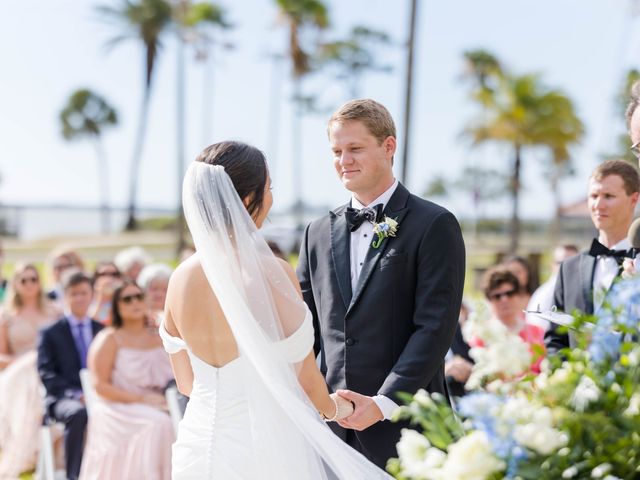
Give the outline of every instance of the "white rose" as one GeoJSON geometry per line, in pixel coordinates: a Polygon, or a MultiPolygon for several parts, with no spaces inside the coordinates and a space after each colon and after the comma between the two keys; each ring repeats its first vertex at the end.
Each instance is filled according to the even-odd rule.
{"type": "Polygon", "coordinates": [[[560,448],[564,447],[568,442],[568,438],[566,434],[553,428],[535,423],[523,425],[519,425],[514,428],[514,437],[516,441],[522,445],[535,451],[543,455],[549,455],[560,448]]]}
{"type": "Polygon", "coordinates": [[[401,438],[397,445],[397,449],[403,474],[409,477],[419,479],[433,478],[432,470],[440,467],[446,458],[446,454],[440,450],[432,447],[426,437],[414,430],[408,429],[403,429],[401,433],[401,438]]]}
{"type": "Polygon", "coordinates": [[[483,480],[493,473],[503,470],[506,467],[504,463],[493,455],[489,441],[485,433],[480,431],[474,431],[448,447],[448,455],[441,470],[441,478],[449,480],[483,480]]]}

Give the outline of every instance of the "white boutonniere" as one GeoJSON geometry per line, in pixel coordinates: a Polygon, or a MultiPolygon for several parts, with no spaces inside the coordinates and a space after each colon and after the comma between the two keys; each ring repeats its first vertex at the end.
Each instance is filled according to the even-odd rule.
{"type": "Polygon", "coordinates": [[[399,225],[397,221],[385,215],[383,221],[378,223],[373,223],[373,233],[378,237],[372,242],[371,246],[375,249],[379,248],[385,238],[390,237],[395,237],[399,225]]]}

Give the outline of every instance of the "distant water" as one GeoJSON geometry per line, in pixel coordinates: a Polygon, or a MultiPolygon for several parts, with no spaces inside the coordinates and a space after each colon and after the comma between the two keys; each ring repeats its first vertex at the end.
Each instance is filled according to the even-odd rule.
{"type": "MultiPolygon", "coordinates": [[[[101,218],[100,211],[92,209],[47,207],[3,207],[0,211],[0,217],[4,222],[5,228],[8,232],[17,234],[18,238],[26,241],[63,235],[93,235],[102,233],[101,218]]],[[[110,219],[110,234],[122,231],[127,219],[127,212],[123,210],[116,210],[111,212],[110,219]]],[[[137,214],[140,219],[152,217],[174,215],[176,211],[158,209],[150,210],[141,209],[137,214]]]]}

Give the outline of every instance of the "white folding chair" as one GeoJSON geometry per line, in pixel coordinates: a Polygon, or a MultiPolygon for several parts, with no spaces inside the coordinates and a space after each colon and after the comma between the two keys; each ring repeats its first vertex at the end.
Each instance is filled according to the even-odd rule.
{"type": "Polygon", "coordinates": [[[173,425],[175,433],[177,434],[178,428],[179,423],[182,418],[182,411],[178,399],[178,390],[174,387],[170,387],[165,390],[165,395],[169,412],[173,425]]]}
{"type": "Polygon", "coordinates": [[[79,374],[84,397],[85,405],[87,411],[87,415],[91,415],[91,409],[97,398],[97,393],[96,393],[91,380],[91,375],[88,369],[85,368],[80,370],[79,374]]]}
{"type": "MultiPolygon", "coordinates": [[[[58,426],[54,419],[50,418],[47,412],[45,412],[39,434],[39,448],[35,473],[34,478],[37,480],[62,480],[66,478],[66,472],[63,470],[56,470],[55,465],[54,444],[53,439],[52,430],[58,426]]],[[[41,385],[41,393],[43,400],[46,395],[45,387],[41,385]]]]}

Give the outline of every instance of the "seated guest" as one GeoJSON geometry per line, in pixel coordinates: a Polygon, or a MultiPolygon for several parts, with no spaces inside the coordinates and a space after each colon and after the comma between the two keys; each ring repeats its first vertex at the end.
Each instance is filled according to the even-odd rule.
{"type": "Polygon", "coordinates": [[[94,300],[90,309],[90,317],[105,325],[111,325],[112,299],[113,293],[116,288],[121,285],[122,281],[120,272],[113,262],[101,262],[96,265],[93,277],[94,295],[94,300]]]}
{"type": "Polygon", "coordinates": [[[160,480],[169,480],[171,473],[171,445],[176,440],[172,423],[168,414],[163,390],[173,377],[168,357],[164,351],[161,340],[156,330],[148,327],[146,321],[146,310],[143,291],[133,282],[127,281],[113,293],[112,327],[102,331],[91,346],[89,354],[89,369],[98,398],[91,406],[87,441],[80,478],[85,480],[150,478],[160,480]]]}
{"type": "Polygon", "coordinates": [[[532,269],[530,264],[524,257],[513,255],[505,259],[502,264],[504,268],[505,268],[515,275],[520,285],[521,293],[519,297],[521,303],[518,305],[519,311],[519,315],[524,318],[525,315],[523,311],[526,309],[532,294],[538,286],[537,281],[534,281],[532,269]]]}
{"type": "MultiPolygon", "coordinates": [[[[493,317],[501,322],[513,333],[519,335],[521,339],[530,345],[544,346],[544,330],[539,326],[526,323],[521,314],[520,307],[523,301],[523,293],[517,277],[503,266],[499,266],[488,270],[485,274],[483,281],[483,289],[485,296],[489,303],[489,308],[493,317]]],[[[534,354],[534,361],[531,367],[532,372],[539,373],[543,357],[535,358],[534,354]]],[[[478,339],[472,339],[468,344],[472,347],[482,346],[482,342],[478,339]]]]}
{"type": "Polygon", "coordinates": [[[39,429],[42,421],[42,401],[36,363],[36,350],[37,334],[39,329],[52,323],[59,314],[46,300],[38,272],[33,265],[26,264],[17,266],[9,287],[0,317],[0,398],[0,479],[16,478],[23,472],[33,470],[36,462],[39,429]]]}
{"type": "Polygon", "coordinates": [[[52,273],[54,285],[47,293],[47,298],[61,308],[63,307],[63,296],[62,278],[67,275],[72,271],[84,271],[84,262],[78,253],[72,250],[59,251],[53,255],[51,263],[52,273]]]}
{"type": "Polygon", "coordinates": [[[87,417],[79,375],[79,371],[86,366],[87,350],[94,337],[103,327],[100,323],[88,318],[88,311],[93,297],[92,280],[83,272],[74,272],[63,279],[65,316],[57,322],[41,331],[38,343],[38,372],[46,390],[45,402],[48,414],[59,422],[63,422],[65,427],[64,440],[67,479],[77,480],[80,471],[87,417]]]}
{"type": "Polygon", "coordinates": [[[160,326],[164,312],[164,307],[169,280],[173,271],[168,265],[158,263],[145,266],[139,275],[137,283],[144,292],[148,309],[149,324],[156,327],[160,326]]]}
{"type": "Polygon", "coordinates": [[[139,274],[146,265],[151,262],[151,259],[147,252],[141,247],[137,246],[133,246],[125,249],[117,253],[114,259],[114,262],[123,276],[131,280],[136,281],[139,274]]]}

